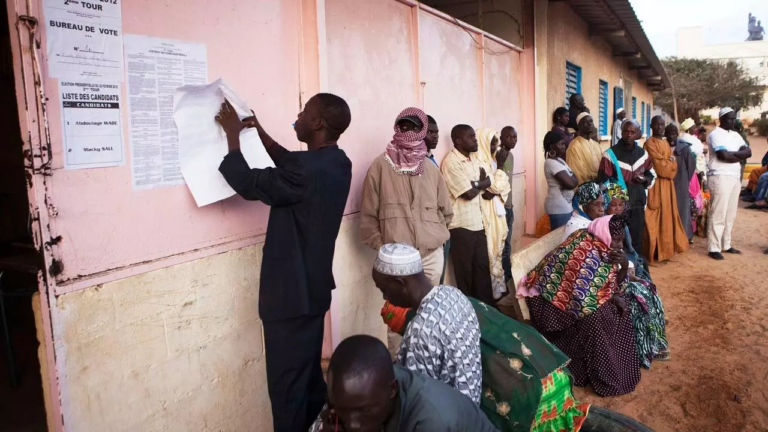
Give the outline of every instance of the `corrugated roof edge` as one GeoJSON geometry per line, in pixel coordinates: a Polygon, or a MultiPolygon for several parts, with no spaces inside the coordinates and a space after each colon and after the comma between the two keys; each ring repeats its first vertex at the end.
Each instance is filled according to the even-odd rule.
{"type": "MultiPolygon", "coordinates": [[[[620,20],[623,28],[629,33],[630,37],[634,40],[643,56],[647,59],[653,69],[661,78],[662,82],[666,88],[672,88],[672,83],[661,62],[654,50],[643,28],[641,23],[628,0],[596,0],[595,3],[600,3],[601,1],[610,8],[614,16],[620,20]]],[[[578,8],[574,8],[574,11],[579,14],[578,8]]],[[[584,16],[582,18],[588,21],[584,16]]],[[[612,19],[615,17],[608,17],[612,19]]]]}

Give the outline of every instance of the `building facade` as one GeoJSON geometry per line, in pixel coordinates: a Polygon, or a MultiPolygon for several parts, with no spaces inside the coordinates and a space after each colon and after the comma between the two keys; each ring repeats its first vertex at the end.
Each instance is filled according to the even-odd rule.
{"type": "MultiPolygon", "coordinates": [[[[168,1],[126,0],[122,6],[122,33],[206,44],[209,82],[222,77],[245,98],[274,138],[291,150],[302,150],[290,126],[305,103],[315,92],[332,92],[347,99],[354,119],[339,143],[353,162],[353,182],[336,247],[334,270],[337,286],[326,322],[325,355],[346,336],[359,333],[387,337],[379,313],[382,300],[369,275],[374,255],[358,238],[362,181],[371,161],[384,150],[391,137],[394,118],[404,107],[419,106],[436,119],[442,131],[437,157],[442,158],[450,149],[450,128],[461,123],[498,129],[512,124],[519,132],[514,179],[515,244],[534,227],[546,197],[541,143],[555,108],[564,105],[569,90],[583,93],[603,132],[610,131],[621,94],[626,108],[646,124],[653,91],[669,83],[627,0],[571,1],[518,0],[486,2],[465,11],[450,1],[374,0],[340,0],[168,1]]],[[[198,208],[184,185],[146,189],[131,187],[129,113],[123,110],[124,166],[77,170],[65,169],[62,122],[61,79],[51,76],[43,0],[9,0],[7,5],[18,116],[27,155],[27,187],[34,233],[41,260],[38,325],[51,431],[132,430],[271,430],[270,408],[266,388],[262,332],[257,310],[261,256],[269,209],[264,204],[235,198],[198,208]]],[[[122,99],[131,97],[122,83],[122,99]]]]}

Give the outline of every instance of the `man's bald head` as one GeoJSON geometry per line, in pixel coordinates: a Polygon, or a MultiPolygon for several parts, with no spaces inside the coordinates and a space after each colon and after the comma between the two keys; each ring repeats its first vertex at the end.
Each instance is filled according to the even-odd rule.
{"type": "Polygon", "coordinates": [[[376,338],[366,335],[356,335],[343,340],[338,346],[331,357],[328,374],[328,390],[329,406],[348,430],[379,430],[394,409],[394,402],[398,389],[390,354],[385,345],[376,338]]]}

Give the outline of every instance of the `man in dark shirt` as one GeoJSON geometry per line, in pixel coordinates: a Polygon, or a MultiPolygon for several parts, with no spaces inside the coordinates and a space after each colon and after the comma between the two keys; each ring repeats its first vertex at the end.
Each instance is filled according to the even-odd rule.
{"type": "Polygon", "coordinates": [[[307,430],[322,408],[326,392],[321,366],[324,317],[330,306],[332,290],[335,286],[332,270],[334,249],[351,183],[351,162],[337,144],[337,140],[350,124],[351,118],[349,107],[343,99],[331,94],[319,94],[309,99],[294,125],[298,140],[307,144],[308,151],[291,152],[282,147],[270,137],[254,116],[241,121],[227,100],[216,118],[226,133],[230,152],[218,168],[228,183],[239,195],[248,200],[260,200],[271,207],[261,268],[259,303],[259,314],[263,322],[268,388],[272,406],[274,428],[275,432],[307,430]],[[275,164],[274,168],[250,169],[240,150],[239,134],[244,127],[255,127],[267,151],[275,164]]]}
{"type": "Polygon", "coordinates": [[[640,138],[640,126],[635,120],[625,122],[622,126],[622,138],[617,144],[604,152],[600,164],[597,181],[603,183],[609,180],[620,184],[628,194],[627,212],[630,220],[628,224],[633,247],[638,253],[643,254],[643,239],[645,235],[645,208],[647,201],[646,189],[653,185],[655,177],[652,160],[644,149],[636,144],[636,140],[640,138]]]}
{"type": "Polygon", "coordinates": [[[428,376],[397,365],[393,366],[389,352],[382,342],[368,335],[356,335],[342,341],[334,352],[329,365],[328,378],[329,389],[328,404],[311,428],[310,432],[358,431],[363,432],[414,432],[418,431],[489,432],[497,430],[480,409],[471,399],[453,388],[428,376]]]}

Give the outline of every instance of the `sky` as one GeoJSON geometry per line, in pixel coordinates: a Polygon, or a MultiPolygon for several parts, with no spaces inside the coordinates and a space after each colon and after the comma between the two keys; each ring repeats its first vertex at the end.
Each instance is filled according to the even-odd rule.
{"type": "Polygon", "coordinates": [[[768,34],[768,0],[629,0],[659,58],[677,55],[677,28],[704,26],[704,44],[731,43],[745,41],[748,35],[747,28],[749,12],[757,16],[768,34]]]}

